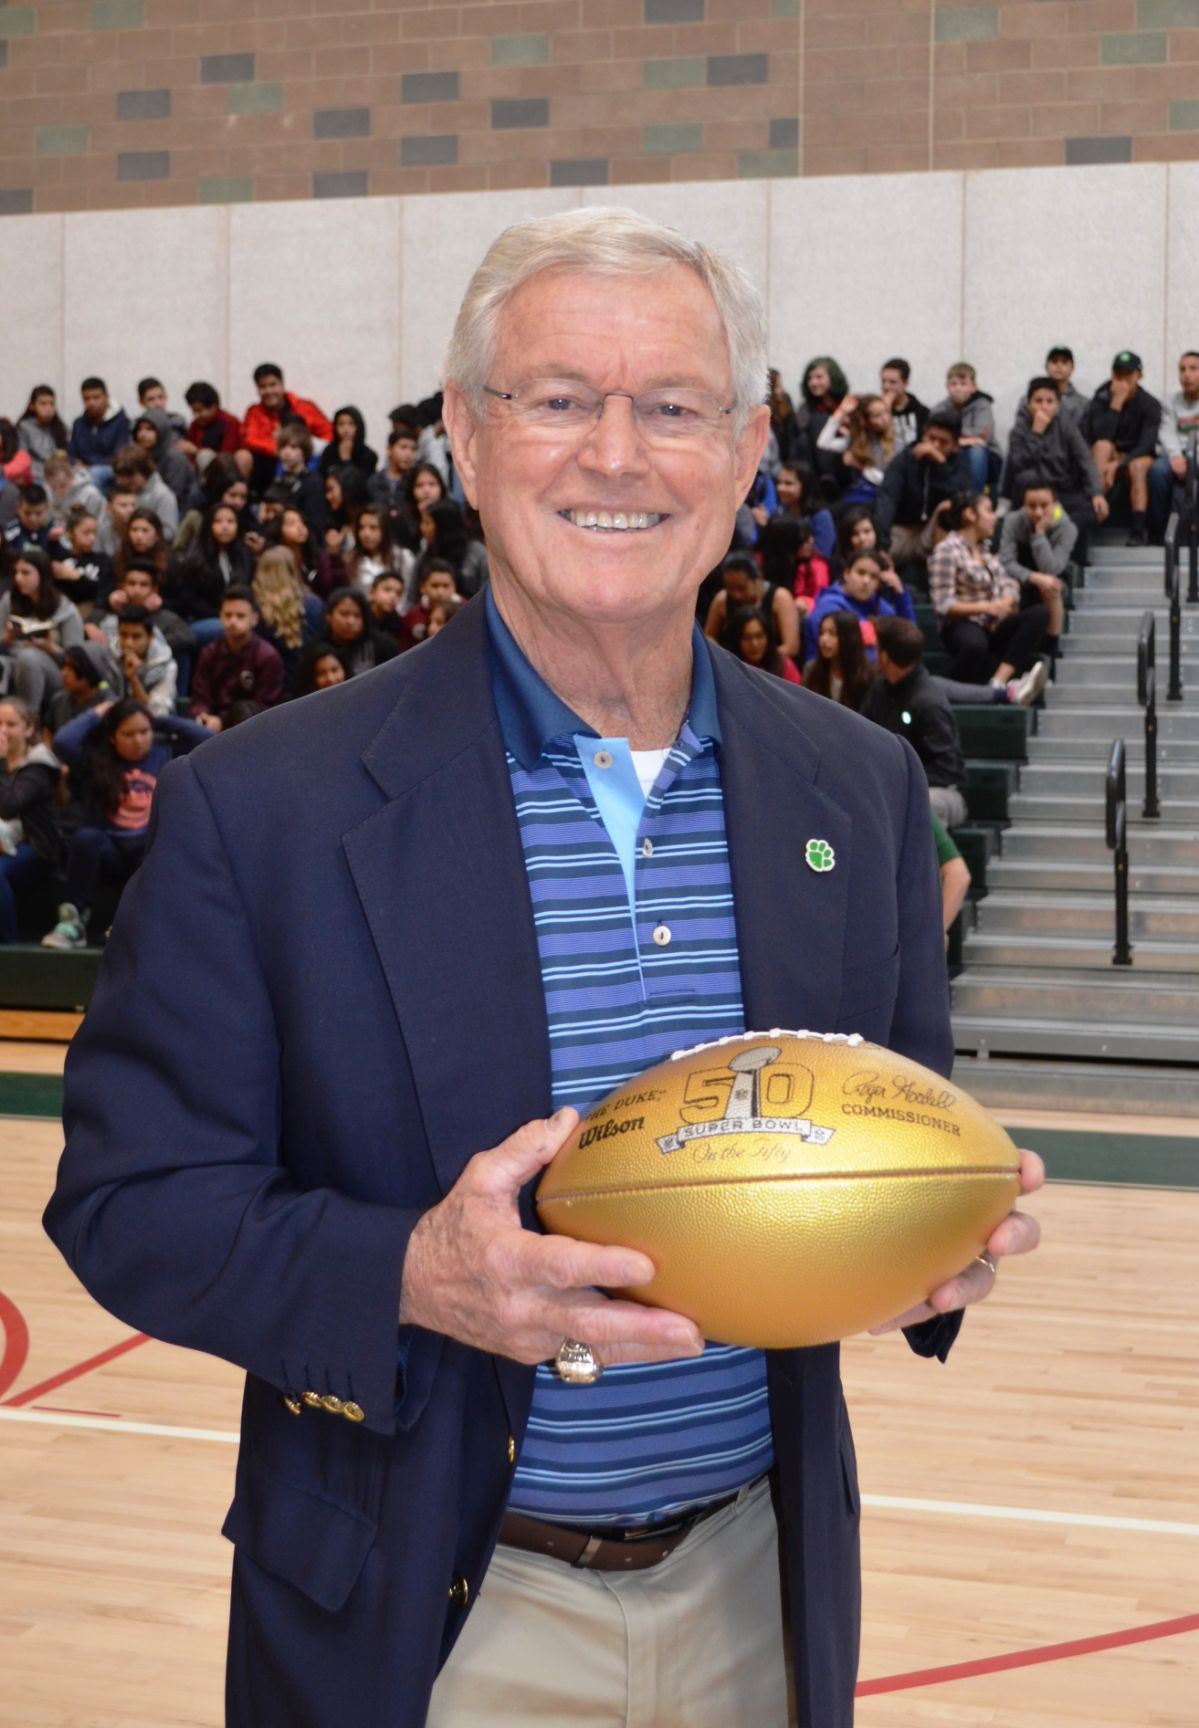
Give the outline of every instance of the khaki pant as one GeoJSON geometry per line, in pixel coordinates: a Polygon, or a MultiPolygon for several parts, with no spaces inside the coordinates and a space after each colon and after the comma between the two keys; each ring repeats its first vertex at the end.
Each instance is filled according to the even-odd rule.
{"type": "Polygon", "coordinates": [[[427,1728],[761,1728],[786,1728],[790,1722],[779,1575],[778,1536],[768,1485],[764,1481],[702,1525],[662,1564],[635,1574],[596,1573],[502,1546],[497,1549],[476,1605],[434,1689],[427,1728]]]}

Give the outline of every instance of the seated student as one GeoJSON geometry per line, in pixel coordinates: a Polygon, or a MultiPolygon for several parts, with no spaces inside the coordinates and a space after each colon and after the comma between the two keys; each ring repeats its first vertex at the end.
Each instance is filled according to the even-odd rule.
{"type": "MultiPolygon", "coordinates": [[[[406,587],[402,578],[393,572],[385,572],[374,579],[369,596],[372,625],[394,638],[401,649],[412,644],[406,638],[404,607],[406,587]]],[[[451,570],[447,575],[450,585],[455,581],[451,570]]],[[[433,574],[442,575],[439,570],[433,574]]]]}
{"type": "Polygon", "coordinates": [[[1183,490],[1187,472],[1187,447],[1199,433],[1199,352],[1190,350],[1183,353],[1178,364],[1180,388],[1163,403],[1159,432],[1160,453],[1150,467],[1148,478],[1149,492],[1148,528],[1154,544],[1163,541],[1171,509],[1183,507],[1183,490]]]}
{"type": "Polygon", "coordinates": [[[325,507],[325,549],[331,553],[344,553],[353,546],[353,519],[359,509],[370,504],[369,490],[365,477],[355,468],[343,465],[327,470],[323,480],[325,507]]]}
{"type": "Polygon", "coordinates": [[[965,900],[971,884],[971,876],[959,849],[934,809],[931,813],[939,874],[941,881],[943,929],[947,936],[965,900]]]}
{"type": "Polygon", "coordinates": [[[27,406],[20,418],[17,428],[20,447],[30,454],[32,478],[39,483],[44,483],[45,462],[60,452],[65,454],[70,434],[58,411],[55,390],[46,383],[33,386],[27,406]]]}
{"type": "Polygon", "coordinates": [[[95,375],[84,379],[80,387],[83,411],[74,421],[67,445],[67,454],[70,459],[88,470],[95,485],[102,488],[113,479],[113,462],[117,451],[129,443],[130,425],[123,408],[111,402],[105,382],[95,375]]]}
{"type": "Polygon", "coordinates": [[[153,716],[173,715],[175,711],[178,673],[174,656],[152,613],[143,605],[127,603],[116,619],[116,632],[125,694],[144,704],[153,716]]]}
{"type": "Polygon", "coordinates": [[[1090,448],[1079,427],[1077,419],[1063,412],[1057,386],[1049,375],[1030,379],[1025,401],[1013,427],[1009,447],[1005,492],[1014,500],[1021,499],[1031,478],[1050,483],[1060,504],[1082,539],[1079,556],[1085,555],[1086,537],[1096,524],[1106,521],[1109,508],[1090,448]]]}
{"type": "Polygon", "coordinates": [[[832,575],[835,580],[855,553],[867,551],[873,552],[879,550],[878,534],[872,510],[864,506],[853,506],[838,515],[837,539],[833,554],[834,565],[830,566],[832,575]]]}
{"type": "Polygon", "coordinates": [[[4,541],[10,549],[17,550],[25,546],[34,546],[52,557],[58,551],[61,531],[57,525],[52,524],[49,500],[46,489],[40,484],[31,483],[20,487],[15,517],[3,530],[4,541]]]}
{"type": "Polygon", "coordinates": [[[136,561],[151,566],[160,584],[164,578],[169,563],[162,525],[155,511],[140,505],[133,509],[120,531],[113,557],[113,585],[117,588],[123,587],[130,565],[136,561]]]}
{"type": "Polygon", "coordinates": [[[250,482],[253,495],[258,498],[275,477],[277,458],[274,433],[286,421],[302,420],[313,437],[326,441],[333,437],[333,426],[316,404],[285,390],[281,367],[272,362],[262,362],[254,369],[253,377],[259,399],[247,408],[242,424],[241,447],[238,452],[239,466],[244,477],[250,482]]]}
{"type": "Polygon", "coordinates": [[[862,625],[868,648],[872,645],[872,636],[867,629],[877,617],[897,615],[911,619],[915,617],[913,601],[886,553],[861,551],[851,558],[838,582],[831,584],[819,597],[802,626],[805,660],[816,655],[820,623],[830,612],[845,611],[852,612],[862,625]]]}
{"type": "Polygon", "coordinates": [[[780,651],[772,617],[761,606],[750,605],[735,608],[730,620],[727,635],[733,651],[742,662],[792,683],[801,684],[802,678],[792,659],[780,651]]]}
{"type": "Polygon", "coordinates": [[[300,654],[292,696],[298,698],[345,682],[350,675],[348,661],[341,650],[325,639],[308,642],[300,654]]]}
{"type": "Polygon", "coordinates": [[[396,639],[373,625],[368,597],[356,588],[346,587],[331,594],[327,603],[324,638],[340,650],[353,676],[373,669],[399,652],[396,639]]]}
{"type": "Polygon", "coordinates": [[[376,503],[357,506],[352,515],[350,545],[343,551],[327,550],[321,557],[315,589],[323,597],[339,587],[353,585],[370,594],[376,580],[383,574],[398,574],[406,593],[413,578],[415,559],[411,553],[393,543],[387,513],[376,503]]]}
{"type": "Polygon", "coordinates": [[[880,371],[880,392],[890,407],[896,448],[904,448],[918,443],[922,437],[929,414],[927,406],[908,390],[911,369],[908,361],[900,356],[885,361],[880,371]]]}
{"type": "Polygon", "coordinates": [[[466,603],[460,596],[453,598],[444,598],[432,602],[429,609],[426,640],[430,639],[449,623],[462,609],[466,603]]]}
{"type": "Polygon", "coordinates": [[[318,463],[318,471],[322,476],[335,466],[353,466],[369,479],[379,466],[377,454],[366,442],[365,418],[356,406],[348,405],[336,410],[333,417],[333,435],[321,453],[318,463]]]}
{"type": "Polygon", "coordinates": [[[11,591],[0,595],[0,655],[7,663],[13,690],[39,715],[46,711],[54,694],[62,688],[60,666],[65,650],[84,642],[84,623],[75,605],[61,593],[53,579],[50,562],[45,553],[33,546],[22,548],[13,561],[11,591]]]}
{"type": "Polygon", "coordinates": [[[811,522],[815,546],[820,555],[826,559],[832,556],[836,538],[835,522],[831,511],[821,503],[812,470],[805,465],[795,462],[782,462],[775,479],[779,517],[807,518],[811,522]],[[805,505],[805,500],[811,500],[811,509],[805,505]]]}
{"type": "Polygon", "coordinates": [[[924,638],[921,628],[913,621],[893,617],[880,619],[876,626],[878,672],[858,709],[864,717],[906,738],[915,750],[926,773],[931,807],[949,827],[964,823],[967,813],[965,794],[966,770],[956,721],[945,693],[922,665],[924,638]]]}
{"type": "Polygon", "coordinates": [[[397,543],[418,556],[434,533],[434,526],[430,511],[433,504],[448,497],[448,489],[439,469],[434,464],[418,461],[409,470],[402,486],[402,500],[399,510],[392,513],[392,536],[397,543]]]}
{"type": "Polygon", "coordinates": [[[1113,358],[1111,380],[1097,391],[1082,422],[1082,432],[1088,441],[1106,496],[1123,480],[1127,479],[1132,511],[1132,527],[1126,543],[1130,546],[1147,545],[1148,474],[1156,452],[1162,412],[1160,402],[1141,387],[1142,367],[1139,355],[1124,349],[1113,358]]]}
{"type": "Polygon", "coordinates": [[[135,483],[127,482],[118,482],[113,484],[98,524],[97,544],[102,551],[114,559],[126,528],[134,512],[139,506],[139,490],[135,483]]]}
{"type": "Polygon", "coordinates": [[[804,663],[803,684],[812,692],[856,710],[874,677],[867,657],[861,622],[853,611],[838,610],[824,614],[817,629],[815,654],[804,663]]]}
{"type": "Polygon", "coordinates": [[[301,421],[291,421],[282,425],[275,436],[278,455],[278,475],[264,493],[280,491],[284,496],[283,502],[295,505],[315,528],[323,532],[328,525],[329,512],[326,500],[325,471],[318,473],[313,468],[313,438],[301,421]]]}
{"type": "Polygon", "coordinates": [[[954,498],[946,515],[947,534],[932,553],[928,566],[930,598],[938,618],[943,645],[954,658],[953,677],[974,685],[1013,686],[1012,699],[1024,703],[1035,699],[1045,681],[1044,665],[1038,660],[1048,624],[1048,610],[1033,584],[1022,585],[1008,574],[989,548],[995,525],[995,506],[985,494],[965,492],[954,498]]]}
{"type": "Polygon", "coordinates": [[[488,581],[488,563],[486,550],[482,542],[469,536],[464,513],[456,501],[448,497],[429,505],[427,514],[432,530],[416,557],[413,575],[418,587],[422,572],[432,558],[449,562],[455,570],[458,591],[466,598],[472,598],[488,581]]]}
{"type": "Polygon", "coordinates": [[[1060,651],[1060,637],[1064,626],[1065,584],[1063,577],[1078,538],[1078,530],[1057,499],[1052,485],[1043,477],[1030,473],[1025,478],[1022,507],[1008,511],[1003,520],[998,557],[1005,572],[1019,583],[1029,582],[1037,589],[1049,612],[1044,648],[1055,659],[1060,651]]]}
{"type": "Polygon", "coordinates": [[[62,591],[74,601],[85,619],[99,606],[104,605],[113,583],[113,558],[97,549],[98,518],[85,505],[75,505],[69,511],[64,532],[51,552],[52,575],[62,591]]]}
{"type": "Polygon", "coordinates": [[[993,397],[978,388],[975,370],[968,362],[960,361],[949,367],[946,377],[947,397],[935,406],[933,413],[955,412],[960,419],[959,447],[965,455],[969,472],[969,484],[976,491],[985,490],[991,482],[997,483],[1002,463],[1002,453],[996,436],[993,397]]]}
{"type": "Polygon", "coordinates": [[[969,467],[965,453],[959,449],[960,420],[956,411],[938,410],[930,414],[920,441],[899,451],[887,467],[875,510],[875,522],[880,542],[890,550],[897,565],[926,557],[932,543],[938,507],[970,486],[969,467]]]}
{"type": "Polygon", "coordinates": [[[400,424],[394,426],[388,437],[386,465],[372,475],[370,483],[373,497],[383,506],[392,519],[400,513],[404,500],[403,492],[404,482],[417,460],[418,432],[413,425],[400,424]]]}
{"type": "Polygon", "coordinates": [[[134,421],[132,428],[132,442],[145,453],[155,472],[174,496],[180,515],[186,509],[196,486],[196,471],[183,452],[171,420],[166,411],[155,408],[144,408],[134,421]]]}
{"type": "Polygon", "coordinates": [[[320,569],[320,561],[323,550],[312,528],[297,505],[285,505],[276,523],[272,525],[274,543],[287,548],[295,559],[301,578],[308,590],[315,591],[320,569]]]}
{"type": "Polygon", "coordinates": [[[195,462],[197,472],[202,475],[216,454],[233,456],[240,447],[241,425],[237,418],[222,408],[218,391],[207,381],[198,381],[189,386],[184,398],[193,416],[180,441],[181,451],[195,462]]]}
{"type": "Polygon", "coordinates": [[[212,731],[220,731],[229,708],[236,700],[254,700],[269,708],[279,701],[283,695],[284,665],[279,653],[257,633],[259,614],[253,592],[248,586],[234,585],[225,591],[220,607],[221,635],[201,650],[195,666],[188,715],[212,731]]]}
{"type": "Polygon", "coordinates": [[[320,637],[324,621],[324,609],[318,598],[304,587],[294,556],[283,546],[275,546],[263,553],[257,562],[251,587],[259,618],[256,633],[278,653],[284,668],[284,693],[289,691],[297,673],[300,654],[305,644],[320,637]]]}
{"type": "Polygon", "coordinates": [[[761,531],[779,508],[774,478],[763,462],[755,474],[750,490],[737,514],[736,533],[744,535],[744,545],[756,547],[760,542],[761,531]]]}
{"type": "Polygon", "coordinates": [[[816,551],[811,519],[780,515],[767,524],[762,533],[759,549],[762,573],[770,589],[778,587],[791,592],[801,617],[808,613],[819,594],[829,583],[831,576],[828,562],[816,551]]]}
{"type": "Polygon", "coordinates": [[[818,448],[819,435],[824,425],[848,392],[848,383],[843,370],[832,356],[824,355],[811,359],[804,370],[800,384],[800,404],[796,412],[797,435],[796,452],[835,496],[840,489],[841,468],[836,456],[818,448]]]}
{"type": "Polygon", "coordinates": [[[66,650],[60,670],[63,688],[52,697],[48,706],[46,724],[51,731],[55,731],[88,710],[113,700],[120,693],[122,678],[113,657],[106,646],[89,641],[66,650]]]}
{"type": "MultiPolygon", "coordinates": [[[[429,613],[434,603],[445,599],[462,601],[463,596],[458,592],[455,568],[446,560],[431,558],[422,573],[419,585],[419,598],[416,604],[402,613],[398,628],[376,621],[378,626],[394,636],[401,651],[408,649],[426,638],[429,613]]],[[[372,616],[374,596],[372,591],[372,616]]]]}
{"type": "Polygon", "coordinates": [[[172,543],[171,552],[176,559],[186,556],[194,547],[204,523],[206,513],[220,503],[231,508],[237,518],[242,537],[255,526],[249,502],[249,487],[233,460],[225,456],[216,456],[208,466],[201,480],[196,504],[186,514],[172,543]]]}
{"type": "Polygon", "coordinates": [[[818,449],[839,453],[844,469],[840,484],[842,503],[871,505],[876,499],[886,466],[900,447],[896,442],[890,407],[882,395],[847,395],[826,422],[819,436],[818,449]]]}
{"type": "Polygon", "coordinates": [[[69,770],[82,802],[84,820],[69,843],[64,897],[54,928],[41,939],[44,947],[73,950],[87,946],[87,926],[99,884],[103,882],[126,883],[141,862],[148,844],[151,813],[158,778],[169,761],[208,739],[206,729],[178,716],[153,717],[144,704],[129,696],[114,703],[93,708],[54,734],[54,753],[69,770]]]}
{"type": "Polygon", "coordinates": [[[771,431],[777,453],[777,462],[773,470],[777,478],[777,463],[786,463],[798,456],[796,449],[798,429],[794,405],[782,382],[781,374],[778,369],[771,367],[768,372],[768,393],[767,400],[771,414],[771,431]]]}
{"type": "Polygon", "coordinates": [[[191,625],[198,642],[211,642],[220,635],[220,625],[213,622],[219,617],[222,598],[229,586],[244,586],[253,578],[254,558],[245,545],[238,513],[230,503],[218,503],[207,510],[202,528],[194,544],[183,557],[171,560],[164,588],[164,598],[171,608],[191,625]]]}
{"type": "Polygon", "coordinates": [[[1078,428],[1090,405],[1090,397],[1079,391],[1072,381],[1075,361],[1072,350],[1068,346],[1056,345],[1047,352],[1045,360],[1045,372],[1056,385],[1063,412],[1078,428]]]}
{"type": "Polygon", "coordinates": [[[105,501],[102,493],[95,485],[86,469],[76,467],[65,454],[55,454],[45,461],[43,483],[49,496],[51,520],[61,526],[65,526],[73,508],[82,507],[99,521],[105,514],[105,501]]]}
{"type": "Polygon", "coordinates": [[[39,716],[17,696],[0,696],[0,945],[18,942],[18,894],[50,876],[59,862],[60,844],[53,810],[60,772],[57,760],[40,738],[39,716]]]}
{"type": "Polygon", "coordinates": [[[119,651],[119,622],[128,606],[142,607],[150,614],[155,628],[178,661],[188,662],[197,645],[194,633],[182,618],[163,604],[157,564],[148,559],[132,558],[128,564],[121,585],[110,592],[104,610],[97,613],[85,628],[90,642],[101,643],[115,653],[119,651]]]}
{"type": "Polygon", "coordinates": [[[180,520],[178,499],[156,469],[146,451],[138,444],[130,443],[118,449],[113,458],[113,477],[115,482],[133,486],[137,492],[139,506],[151,509],[156,513],[162,525],[164,537],[168,543],[174,538],[180,520]]]}
{"type": "Polygon", "coordinates": [[[710,639],[733,651],[730,628],[733,611],[741,607],[760,605],[774,621],[779,647],[792,659],[799,653],[799,619],[795,602],[787,583],[771,583],[760,573],[752,556],[743,552],[735,552],[726,557],[721,566],[723,586],[714,596],[704,622],[704,633],[710,639]]]}

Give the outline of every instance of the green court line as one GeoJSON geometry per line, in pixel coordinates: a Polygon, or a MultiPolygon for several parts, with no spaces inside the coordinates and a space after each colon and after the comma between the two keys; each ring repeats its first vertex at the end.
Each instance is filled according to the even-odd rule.
{"type": "MultiPolygon", "coordinates": [[[[1102,1132],[1024,1128],[1010,1130],[1016,1140],[1040,1152],[1046,1161],[1049,1181],[1199,1190],[1199,1123],[1194,1137],[1124,1133],[1117,1126],[1102,1132]]],[[[63,1082],[59,1075],[0,1072],[0,1116],[58,1120],[62,1112],[63,1082]]]]}

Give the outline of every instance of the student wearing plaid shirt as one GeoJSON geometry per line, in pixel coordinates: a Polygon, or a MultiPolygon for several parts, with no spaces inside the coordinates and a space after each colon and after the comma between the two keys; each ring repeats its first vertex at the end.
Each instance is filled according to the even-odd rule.
{"type": "Polygon", "coordinates": [[[944,519],[950,531],[931,554],[928,565],[929,592],[945,647],[953,657],[952,677],[967,683],[1007,685],[1020,674],[1045,677],[1036,662],[1046,634],[1049,612],[1034,585],[1017,583],[988,549],[996,524],[994,505],[984,494],[961,494],[953,497],[944,519]]]}

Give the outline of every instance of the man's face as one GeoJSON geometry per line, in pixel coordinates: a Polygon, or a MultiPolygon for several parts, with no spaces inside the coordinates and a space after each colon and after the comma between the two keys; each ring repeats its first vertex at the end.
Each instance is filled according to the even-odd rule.
{"type": "Polygon", "coordinates": [[[1112,384],[1121,384],[1127,388],[1129,396],[1135,394],[1142,375],[1139,369],[1113,368],[1112,375],[1112,384]]]}
{"type": "Polygon", "coordinates": [[[167,394],[164,386],[160,384],[155,384],[146,388],[140,395],[140,401],[143,408],[148,409],[154,409],[166,412],[167,408],[167,394]]]}
{"type": "Polygon", "coordinates": [[[967,376],[958,374],[947,377],[946,386],[948,396],[956,408],[963,406],[975,392],[976,388],[975,380],[967,376]]]}
{"type": "Polygon", "coordinates": [[[194,422],[202,426],[209,424],[216,417],[218,410],[217,406],[197,403],[189,403],[194,422]]]}
{"type": "Polygon", "coordinates": [[[447,572],[435,571],[429,574],[421,584],[422,595],[429,603],[454,598],[457,592],[454,577],[447,572]]]}
{"type": "Polygon", "coordinates": [[[416,442],[409,438],[399,438],[391,445],[389,453],[391,467],[394,474],[399,475],[407,474],[415,462],[417,451],[416,442]]]}
{"type": "Polygon", "coordinates": [[[1188,398],[1192,399],[1199,394],[1199,356],[1185,353],[1179,360],[1179,379],[1181,388],[1188,398]]]}
{"type": "Polygon", "coordinates": [[[268,373],[256,380],[260,403],[270,411],[275,411],[283,405],[284,399],[283,379],[278,374],[268,373]]]}
{"type": "Polygon", "coordinates": [[[891,402],[902,402],[906,394],[906,385],[901,373],[896,368],[882,368],[880,375],[881,392],[886,399],[891,402]]]}
{"type": "Polygon", "coordinates": [[[91,420],[102,420],[107,411],[109,399],[106,389],[90,388],[82,391],[82,402],[85,415],[91,420]]]}
{"type": "Polygon", "coordinates": [[[941,454],[943,458],[947,459],[957,447],[957,440],[947,428],[938,426],[931,426],[926,429],[924,436],[924,441],[941,454]]]}
{"type": "Polygon", "coordinates": [[[879,566],[873,558],[858,558],[847,570],[842,580],[845,590],[851,597],[860,602],[868,601],[873,597],[879,586],[879,566]]]}
{"type": "Polygon", "coordinates": [[[370,597],[372,610],[376,616],[383,616],[392,614],[398,610],[402,594],[402,585],[396,577],[380,576],[373,584],[370,597]]]}
{"type": "Polygon", "coordinates": [[[122,655],[133,653],[138,660],[144,662],[148,654],[150,645],[150,632],[142,622],[131,623],[121,622],[118,626],[118,637],[122,655]]]}
{"type": "Polygon", "coordinates": [[[303,448],[291,442],[284,441],[279,445],[279,460],[284,473],[291,474],[303,473],[307,466],[307,460],[303,448]]]}
{"type": "Polygon", "coordinates": [[[227,641],[232,646],[244,645],[249,639],[257,622],[257,615],[253,607],[246,601],[227,599],[222,605],[220,615],[221,625],[227,641]]]}
{"type": "Polygon", "coordinates": [[[725,572],[724,584],[729,603],[734,609],[751,604],[754,598],[754,585],[747,571],[734,565],[725,572]]]}
{"type": "Polygon", "coordinates": [[[18,503],[17,514],[21,525],[30,533],[40,530],[48,520],[49,508],[47,503],[30,503],[23,500],[18,503]]]}
{"type": "MultiPolygon", "coordinates": [[[[769,409],[755,409],[737,440],[726,416],[711,433],[651,446],[645,442],[626,395],[609,397],[600,419],[582,430],[533,434],[500,402],[476,424],[458,390],[448,388],[446,407],[456,458],[468,496],[483,518],[496,593],[546,621],[630,624],[691,609],[701,579],[727,551],[738,504],[749,490],[769,429],[769,409]],[[647,515],[650,527],[605,530],[578,525],[590,512],[647,515]]],[[[546,272],[526,281],[504,308],[490,384],[506,391],[544,378],[574,377],[599,392],[637,392],[669,384],[701,390],[727,406],[733,393],[727,343],[713,300],[694,272],[678,265],[653,276],[615,281],[579,273],[546,272]]]]}
{"type": "Polygon", "coordinates": [[[1071,378],[1074,368],[1073,361],[1061,356],[1046,360],[1046,373],[1060,386],[1064,386],[1071,378]]]}
{"type": "Polygon", "coordinates": [[[127,524],[138,502],[137,494],[132,492],[119,492],[113,494],[109,501],[110,513],[114,523],[119,530],[127,524]]]}
{"type": "Polygon", "coordinates": [[[1049,420],[1056,418],[1060,407],[1060,398],[1056,390],[1039,389],[1033,392],[1028,399],[1030,414],[1047,416],[1049,420]]]}
{"type": "Polygon", "coordinates": [[[1024,512],[1034,532],[1042,532],[1049,524],[1053,515],[1055,504],[1054,492],[1048,488],[1037,488],[1026,491],[1024,498],[1024,512]]]}

